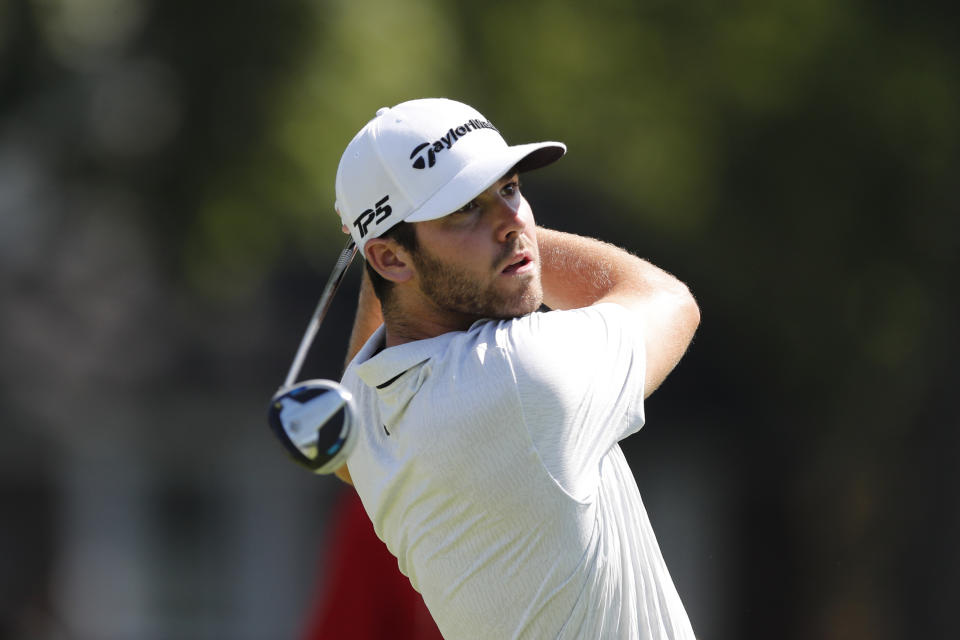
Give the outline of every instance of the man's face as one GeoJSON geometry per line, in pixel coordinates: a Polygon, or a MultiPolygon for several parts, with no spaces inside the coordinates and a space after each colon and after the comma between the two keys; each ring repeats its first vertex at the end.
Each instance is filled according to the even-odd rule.
{"type": "Polygon", "coordinates": [[[413,253],[412,260],[416,269],[420,292],[439,309],[478,318],[513,318],[535,311],[542,301],[539,254],[532,211],[520,193],[517,175],[512,174],[500,180],[461,209],[442,218],[416,224],[419,249],[413,253]]]}

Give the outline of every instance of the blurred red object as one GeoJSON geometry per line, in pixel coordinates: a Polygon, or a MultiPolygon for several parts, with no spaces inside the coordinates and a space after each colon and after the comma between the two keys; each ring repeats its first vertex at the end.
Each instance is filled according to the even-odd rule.
{"type": "Polygon", "coordinates": [[[377,536],[356,492],[347,487],[334,510],[335,523],[323,558],[321,578],[316,599],[311,608],[302,640],[348,639],[354,640],[443,640],[421,597],[398,568],[396,559],[377,536]]]}

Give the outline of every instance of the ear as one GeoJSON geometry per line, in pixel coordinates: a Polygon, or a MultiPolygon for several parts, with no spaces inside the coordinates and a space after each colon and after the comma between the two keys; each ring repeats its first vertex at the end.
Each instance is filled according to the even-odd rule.
{"type": "Polygon", "coordinates": [[[409,253],[394,240],[387,238],[370,238],[365,245],[364,254],[369,264],[385,279],[397,283],[407,282],[414,276],[414,270],[409,253]]]}

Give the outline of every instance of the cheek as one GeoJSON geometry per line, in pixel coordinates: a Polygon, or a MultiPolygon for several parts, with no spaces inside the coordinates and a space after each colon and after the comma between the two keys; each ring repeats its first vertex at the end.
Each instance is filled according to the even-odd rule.
{"type": "Polygon", "coordinates": [[[533,209],[530,208],[530,204],[527,200],[521,196],[520,205],[517,209],[517,215],[523,222],[525,228],[523,233],[531,239],[535,245],[537,242],[537,224],[533,217],[533,209]]]}
{"type": "MultiPolygon", "coordinates": [[[[535,226],[535,221],[533,212],[528,202],[525,198],[521,196],[521,202],[518,209],[518,215],[529,227],[534,228],[535,226]]],[[[535,232],[531,231],[531,235],[535,236],[535,232]]]]}
{"type": "Polygon", "coordinates": [[[526,227],[524,234],[529,237],[533,244],[532,248],[539,257],[536,228],[536,225],[532,209],[524,197],[522,200],[518,210],[518,215],[523,221],[526,227]]]}
{"type": "Polygon", "coordinates": [[[418,255],[418,269],[424,269],[426,277],[433,278],[453,276],[459,278],[474,278],[481,270],[481,248],[473,244],[468,240],[451,236],[443,239],[435,238],[430,239],[438,242],[431,244],[428,250],[422,243],[418,255]]]}
{"type": "Polygon", "coordinates": [[[472,228],[456,232],[451,232],[435,238],[430,253],[444,263],[462,269],[470,270],[476,266],[485,262],[491,250],[488,234],[472,228]]]}

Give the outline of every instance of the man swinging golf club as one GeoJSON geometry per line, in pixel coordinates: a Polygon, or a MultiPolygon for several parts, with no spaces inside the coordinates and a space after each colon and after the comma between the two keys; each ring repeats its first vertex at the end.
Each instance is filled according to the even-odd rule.
{"type": "Polygon", "coordinates": [[[342,379],[356,410],[356,436],[338,476],[353,483],[376,530],[424,600],[445,638],[694,638],[691,625],[665,565],[632,473],[617,443],[644,425],[644,402],[681,359],[699,323],[699,309],[685,285],[654,265],[601,241],[538,227],[518,182],[518,174],[550,164],[566,153],[564,144],[553,142],[508,146],[492,123],[470,106],[447,99],[421,99],[382,109],[359,131],[344,151],[336,177],[337,210],[367,265],[349,354],[354,356],[342,379]]]}

